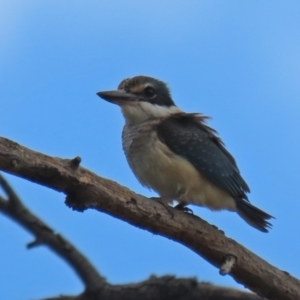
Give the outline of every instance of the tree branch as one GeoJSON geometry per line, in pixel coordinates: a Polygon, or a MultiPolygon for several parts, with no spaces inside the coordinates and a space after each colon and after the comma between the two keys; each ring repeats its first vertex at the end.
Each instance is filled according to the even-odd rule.
{"type": "Polygon", "coordinates": [[[114,182],[100,177],[84,168],[78,166],[78,159],[69,160],[51,157],[28,149],[4,138],[0,138],[0,169],[4,171],[51,188],[67,195],[66,204],[76,210],[82,211],[89,208],[95,209],[123,220],[135,226],[169,238],[186,246],[197,253],[213,265],[220,269],[225,259],[229,256],[235,257],[235,262],[228,273],[235,279],[259,295],[273,300],[293,300],[300,299],[300,282],[295,278],[271,265],[231,239],[227,238],[223,233],[200,218],[196,216],[173,210],[171,215],[169,210],[155,201],[150,201],[145,197],[138,195],[114,182]]]}
{"type": "Polygon", "coordinates": [[[93,299],[112,300],[133,300],[146,299],[151,300],[162,299],[179,299],[192,300],[196,299],[211,300],[260,300],[261,298],[256,295],[228,288],[219,287],[206,283],[198,283],[194,278],[178,279],[173,276],[156,277],[152,276],[147,280],[136,284],[116,285],[112,285],[106,282],[104,278],[97,272],[89,261],[69,242],[62,236],[56,233],[47,225],[34,215],[26,208],[17,195],[5,179],[0,175],[0,184],[7,196],[7,200],[0,196],[0,210],[29,231],[34,234],[36,239],[32,242],[28,244],[28,248],[44,244],[66,261],[67,261],[81,279],[85,285],[85,291],[81,294],[77,296],[63,296],[52,298],[48,298],[48,300],[89,300],[93,299]]]}

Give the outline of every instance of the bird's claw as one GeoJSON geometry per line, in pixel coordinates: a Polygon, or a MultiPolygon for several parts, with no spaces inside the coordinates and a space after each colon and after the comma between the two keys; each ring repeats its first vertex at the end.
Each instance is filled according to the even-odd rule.
{"type": "Polygon", "coordinates": [[[187,213],[193,214],[193,210],[187,207],[185,203],[180,203],[175,206],[173,207],[176,209],[184,212],[187,213]]]}

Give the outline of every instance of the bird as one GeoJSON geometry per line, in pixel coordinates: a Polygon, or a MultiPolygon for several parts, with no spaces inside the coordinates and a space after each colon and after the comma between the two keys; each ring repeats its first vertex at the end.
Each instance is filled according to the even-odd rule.
{"type": "Polygon", "coordinates": [[[175,201],[179,202],[176,208],[189,211],[187,207],[189,204],[206,207],[213,211],[226,210],[235,212],[253,227],[263,232],[268,232],[272,225],[268,220],[273,217],[250,203],[247,195],[250,191],[249,187],[241,175],[240,171],[234,158],[225,147],[223,142],[216,131],[207,124],[208,117],[199,113],[187,113],[180,109],[173,100],[168,86],[165,82],[152,77],[140,75],[122,80],[116,90],[101,91],[96,94],[103,99],[119,106],[125,119],[125,123],[122,133],[122,145],[128,163],[135,176],[142,185],[158,193],[162,202],[167,206],[175,201]]]}

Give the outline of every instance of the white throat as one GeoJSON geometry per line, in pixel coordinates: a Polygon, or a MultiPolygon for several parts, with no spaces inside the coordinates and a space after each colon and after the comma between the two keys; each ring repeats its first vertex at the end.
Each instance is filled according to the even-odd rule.
{"type": "Polygon", "coordinates": [[[169,116],[169,115],[182,112],[182,110],[175,106],[175,105],[167,107],[168,106],[162,106],[155,104],[154,104],[147,102],[142,101],[131,104],[133,103],[123,105],[121,106],[122,112],[126,121],[127,124],[137,124],[153,118],[157,118],[169,116]]]}

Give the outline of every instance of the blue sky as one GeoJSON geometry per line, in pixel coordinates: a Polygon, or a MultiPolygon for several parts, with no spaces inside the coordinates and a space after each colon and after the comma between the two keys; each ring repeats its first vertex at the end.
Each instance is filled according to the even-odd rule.
{"type": "MultiPolygon", "coordinates": [[[[195,213],[225,231],[226,235],[234,239],[279,268],[300,278],[299,262],[295,260],[300,250],[299,221],[300,199],[299,191],[300,145],[300,17],[300,3],[296,1],[160,1],[62,1],[1,1],[0,22],[0,69],[1,103],[0,134],[32,149],[54,156],[69,158],[78,155],[82,157],[82,165],[102,176],[114,180],[138,193],[150,196],[156,195],[140,186],[128,167],[121,148],[121,131],[124,122],[118,107],[101,100],[95,93],[100,90],[115,89],[122,79],[141,74],[156,77],[167,82],[177,105],[189,112],[201,112],[214,118],[208,123],[218,130],[228,149],[235,156],[242,174],[252,191],[249,197],[252,203],[276,217],[271,233],[264,234],[250,227],[235,214],[227,212],[213,213],[203,208],[193,208],[195,213]]],[[[81,213],[72,211],[64,205],[64,195],[12,176],[6,176],[29,208],[57,231],[64,235],[82,251],[111,283],[124,283],[146,279],[151,274],[174,274],[180,277],[194,277],[217,284],[242,288],[229,276],[221,277],[216,269],[184,246],[131,226],[124,222],[91,210],[81,213]]],[[[53,295],[78,293],[84,288],[69,266],[43,246],[29,251],[24,247],[33,237],[4,216],[0,214],[0,271],[1,293],[5,299],[36,299],[53,295]]]]}

